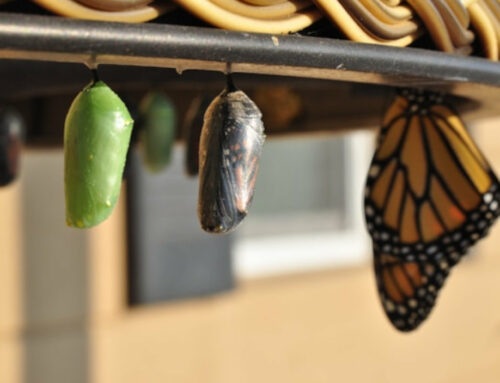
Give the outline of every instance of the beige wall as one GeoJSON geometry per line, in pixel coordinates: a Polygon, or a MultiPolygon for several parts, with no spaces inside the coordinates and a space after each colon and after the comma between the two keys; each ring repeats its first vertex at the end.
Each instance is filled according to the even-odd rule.
{"type": "MultiPolygon", "coordinates": [[[[56,289],[66,289],[74,284],[83,286],[86,294],[79,294],[77,287],[69,288],[72,298],[81,297],[83,310],[57,311],[58,318],[43,316],[54,325],[36,326],[33,317],[20,337],[19,326],[26,302],[19,304],[27,296],[24,287],[18,235],[5,220],[0,220],[0,246],[14,246],[8,249],[14,255],[6,257],[2,250],[0,258],[0,382],[21,383],[22,375],[37,383],[76,382],[78,376],[94,383],[179,382],[229,383],[242,382],[306,382],[435,383],[498,382],[500,378],[500,231],[498,224],[488,238],[482,241],[474,255],[466,259],[453,271],[430,319],[417,332],[405,335],[395,332],[387,322],[378,302],[370,264],[359,268],[241,282],[239,288],[230,293],[209,298],[131,309],[125,307],[123,203],[108,222],[87,234],[84,256],[72,254],[66,264],[73,278],[69,281],[64,273],[53,278],[56,289]],[[35,358],[26,365],[28,352],[35,358]]],[[[500,140],[495,140],[498,120],[477,123],[476,138],[493,165],[500,173],[500,140]]],[[[0,210],[15,220],[21,203],[18,190],[22,185],[0,193],[0,210]]]]}
{"type": "Polygon", "coordinates": [[[20,255],[22,251],[20,234],[21,230],[20,194],[19,183],[7,188],[0,189],[0,318],[0,382],[20,382],[22,375],[21,331],[22,313],[22,301],[23,288],[21,280],[22,262],[20,255]]]}
{"type": "Polygon", "coordinates": [[[209,300],[139,310],[121,319],[97,326],[93,332],[96,382],[253,382],[418,382],[470,382],[472,377],[481,382],[497,382],[500,375],[500,349],[498,296],[500,271],[500,264],[490,257],[471,263],[453,275],[430,321],[419,331],[410,335],[397,334],[388,324],[381,311],[374,291],[371,271],[367,268],[243,284],[237,292],[209,300]]]}

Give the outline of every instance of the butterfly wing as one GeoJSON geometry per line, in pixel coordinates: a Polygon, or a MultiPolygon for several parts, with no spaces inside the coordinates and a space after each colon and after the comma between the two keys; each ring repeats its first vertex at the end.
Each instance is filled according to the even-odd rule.
{"type": "Polygon", "coordinates": [[[437,94],[418,91],[403,91],[389,108],[384,119],[376,151],[370,168],[365,191],[365,213],[368,229],[373,241],[375,271],[379,293],[385,312],[398,330],[407,331],[415,329],[429,314],[434,304],[438,293],[451,269],[474,243],[485,235],[499,213],[500,195],[498,181],[484,157],[471,138],[459,116],[437,94]]]}

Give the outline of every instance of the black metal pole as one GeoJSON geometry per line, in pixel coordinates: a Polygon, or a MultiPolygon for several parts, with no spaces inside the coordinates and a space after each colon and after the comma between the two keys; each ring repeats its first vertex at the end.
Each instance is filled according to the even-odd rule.
{"type": "Polygon", "coordinates": [[[494,95],[497,101],[500,97],[500,64],[482,58],[453,55],[430,50],[355,43],[349,41],[293,35],[279,36],[234,32],[215,29],[156,24],[130,24],[76,20],[53,16],[42,16],[1,13],[0,18],[0,58],[48,61],[77,62],[93,67],[99,64],[109,64],[175,68],[180,72],[190,69],[210,70],[224,72],[229,61],[233,73],[241,72],[314,78],[402,86],[417,86],[442,89],[457,94],[485,101],[494,95]]]}

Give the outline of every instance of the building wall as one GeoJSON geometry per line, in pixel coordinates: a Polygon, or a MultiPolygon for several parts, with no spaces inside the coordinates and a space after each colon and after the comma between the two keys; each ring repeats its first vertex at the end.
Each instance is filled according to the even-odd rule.
{"type": "Polygon", "coordinates": [[[22,377],[22,344],[21,333],[23,292],[21,280],[22,266],[21,254],[22,250],[21,241],[20,185],[16,184],[0,190],[0,210],[1,214],[0,225],[0,382],[20,382],[22,377]]]}
{"type": "MultiPolygon", "coordinates": [[[[497,382],[500,378],[500,259],[500,225],[495,226],[489,237],[479,244],[473,254],[454,269],[429,320],[415,333],[401,334],[394,331],[385,318],[378,301],[371,265],[271,278],[241,281],[233,292],[207,298],[128,309],[125,304],[124,213],[123,200],[109,221],[74,241],[81,241],[81,250],[70,247],[64,255],[26,251],[36,239],[22,234],[26,229],[26,187],[35,185],[23,180],[13,187],[0,191],[0,367],[0,382],[28,383],[90,382],[94,383],[179,382],[229,383],[240,382],[394,382],[463,383],[472,381],[497,382]]],[[[494,139],[499,119],[476,123],[475,137],[496,170],[500,172],[500,141],[494,139]]],[[[47,164],[31,164],[24,177],[34,177],[32,171],[43,173],[47,164]]],[[[62,210],[50,213],[41,208],[40,214],[60,214],[62,210]]],[[[49,161],[60,163],[56,153],[49,161]]],[[[65,234],[62,228],[59,236],[80,234],[65,234]]]]}

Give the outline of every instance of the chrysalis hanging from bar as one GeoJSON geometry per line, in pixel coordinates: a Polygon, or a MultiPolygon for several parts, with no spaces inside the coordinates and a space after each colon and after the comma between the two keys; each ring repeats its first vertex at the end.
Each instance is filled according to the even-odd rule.
{"type": "Polygon", "coordinates": [[[199,147],[201,131],[203,124],[204,113],[212,101],[208,96],[200,96],[193,100],[186,114],[183,128],[185,139],[185,171],[188,176],[197,176],[199,172],[199,147]]]}
{"type": "Polygon", "coordinates": [[[10,108],[1,108],[0,111],[0,186],[6,186],[16,179],[18,173],[20,153],[21,151],[23,137],[24,125],[22,118],[16,111],[10,108]]]}
{"type": "Polygon", "coordinates": [[[252,100],[242,91],[235,88],[229,75],[226,89],[215,98],[206,111],[200,141],[199,166],[200,176],[198,210],[198,215],[202,229],[211,233],[226,233],[236,228],[246,215],[251,204],[262,149],[265,138],[261,112],[252,100]]]}
{"type": "Polygon", "coordinates": [[[140,131],[139,136],[144,164],[149,171],[153,173],[157,173],[165,169],[170,163],[173,146],[175,142],[177,120],[175,107],[171,100],[161,92],[155,91],[148,94],[142,101],[139,108],[140,116],[138,123],[140,131]]]}
{"type": "Polygon", "coordinates": [[[118,199],[122,182],[122,176],[134,121],[125,105],[118,95],[103,82],[97,78],[97,72],[94,71],[94,80],[81,91],[73,101],[66,117],[64,135],[64,165],[65,183],[66,221],[68,226],[79,228],[88,228],[96,225],[103,221],[111,214],[118,199]]]}

